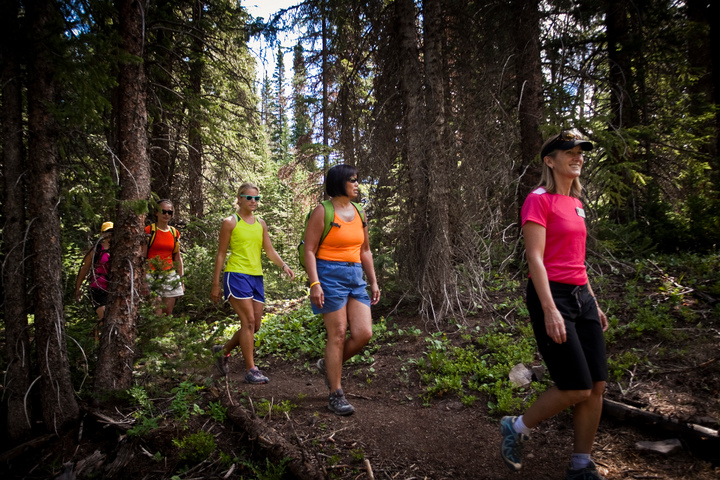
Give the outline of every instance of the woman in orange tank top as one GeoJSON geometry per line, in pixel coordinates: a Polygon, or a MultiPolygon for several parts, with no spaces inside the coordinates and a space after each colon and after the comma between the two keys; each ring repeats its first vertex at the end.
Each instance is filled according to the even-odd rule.
{"type": "Polygon", "coordinates": [[[320,243],[324,227],[324,207],[320,205],[311,213],[305,233],[305,263],[310,283],[310,296],[313,312],[322,314],[327,332],[325,357],[317,361],[317,367],[326,377],[326,383],[330,391],[328,409],[339,415],[351,415],[355,410],[345,398],[341,387],[342,363],[357,354],[368,342],[372,335],[371,305],[378,304],[380,293],[375,274],[372,254],[370,250],[367,226],[359,211],[350,201],[358,195],[357,169],[348,165],[337,165],[329,170],[326,176],[325,189],[332,202],[335,214],[332,228],[324,240],[320,243]],[[345,338],[349,326],[350,336],[345,338]],[[366,289],[369,283],[370,297],[366,289]],[[363,271],[368,280],[363,280],[363,271]]]}

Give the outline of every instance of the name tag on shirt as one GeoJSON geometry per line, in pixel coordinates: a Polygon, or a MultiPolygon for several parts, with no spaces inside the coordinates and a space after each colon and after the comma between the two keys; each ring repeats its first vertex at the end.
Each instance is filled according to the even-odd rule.
{"type": "Polygon", "coordinates": [[[585,213],[583,208],[577,207],[576,206],[576,211],[577,215],[583,218],[586,218],[585,213]]]}

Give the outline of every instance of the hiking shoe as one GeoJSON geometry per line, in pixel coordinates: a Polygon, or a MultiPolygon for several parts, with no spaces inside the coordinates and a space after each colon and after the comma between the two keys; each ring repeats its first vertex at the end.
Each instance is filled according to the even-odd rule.
{"type": "Polygon", "coordinates": [[[228,365],[229,357],[225,355],[223,351],[224,347],[221,345],[214,345],[211,349],[213,355],[215,359],[215,365],[221,376],[226,376],[229,372],[229,367],[228,365]]]}
{"type": "Polygon", "coordinates": [[[326,367],[324,358],[322,358],[317,361],[316,366],[319,371],[324,377],[325,383],[328,389],[330,389],[330,384],[327,375],[326,367]]]}
{"type": "Polygon", "coordinates": [[[501,443],[501,455],[504,462],[511,470],[516,471],[521,470],[521,456],[522,444],[530,438],[527,435],[515,432],[513,425],[518,417],[515,416],[506,416],[501,419],[500,426],[501,434],[502,438],[501,443]]]}
{"type": "Polygon", "coordinates": [[[245,382],[251,384],[265,384],[269,382],[269,379],[256,367],[251,368],[253,369],[248,370],[245,376],[245,382]]]}
{"type": "Polygon", "coordinates": [[[354,408],[346,399],[342,390],[343,389],[338,389],[338,390],[329,394],[329,402],[328,409],[337,415],[345,416],[346,415],[350,415],[354,413],[354,408]]]}
{"type": "Polygon", "coordinates": [[[566,474],[566,480],[605,480],[607,479],[600,474],[594,462],[590,460],[590,463],[584,468],[577,470],[573,470],[571,465],[569,465],[566,474]]]}

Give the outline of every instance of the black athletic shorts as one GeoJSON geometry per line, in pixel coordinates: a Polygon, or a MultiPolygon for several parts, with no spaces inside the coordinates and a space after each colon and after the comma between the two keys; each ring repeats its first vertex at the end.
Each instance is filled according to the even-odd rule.
{"type": "Polygon", "coordinates": [[[580,390],[591,389],[594,382],[607,381],[608,371],[604,335],[600,321],[597,306],[586,285],[579,286],[550,282],[550,288],[555,304],[565,321],[567,341],[561,344],[555,343],[547,334],[541,303],[531,280],[529,280],[527,288],[527,303],[534,332],[540,352],[555,383],[560,390],[580,390]]]}
{"type": "Polygon", "coordinates": [[[96,309],[107,304],[108,292],[100,288],[95,288],[91,287],[89,290],[91,301],[94,308],[96,309]]]}

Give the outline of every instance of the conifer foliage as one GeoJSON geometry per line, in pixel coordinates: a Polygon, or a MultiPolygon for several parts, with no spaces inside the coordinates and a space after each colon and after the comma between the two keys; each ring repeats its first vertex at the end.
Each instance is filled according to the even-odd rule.
{"type": "MultiPolygon", "coordinates": [[[[77,264],[105,220],[115,221],[111,275],[112,292],[94,374],[96,392],[130,387],[141,320],[144,227],[149,203],[171,197],[190,269],[187,298],[177,312],[201,316],[208,303],[202,272],[210,271],[219,219],[230,214],[238,185],[246,181],[257,183],[263,195],[260,212],[283,259],[291,259],[301,234],[303,216],[322,195],[323,171],[342,161],[357,166],[383,298],[404,298],[425,318],[440,323],[484,307],[493,272],[522,264],[518,212],[525,195],[537,183],[542,139],[564,127],[579,127],[596,146],[586,159],[582,176],[591,250],[633,255],[656,251],[713,251],[720,236],[720,87],[717,2],[652,0],[507,1],[411,0],[306,0],[265,20],[252,18],[236,0],[7,0],[2,2],[2,235],[3,323],[8,379],[8,431],[21,439],[38,418],[53,432],[73,423],[79,415],[67,345],[66,323],[91,318],[70,297],[77,264]],[[257,65],[248,47],[249,37],[265,34],[278,60],[274,72],[257,82],[257,65]],[[280,45],[276,35],[281,28],[295,28],[292,45],[280,45]],[[293,73],[285,72],[283,56],[292,54],[293,73]],[[18,399],[35,397],[36,412],[18,399]]],[[[303,288],[287,286],[270,272],[267,291],[289,297],[303,288]]]]}

